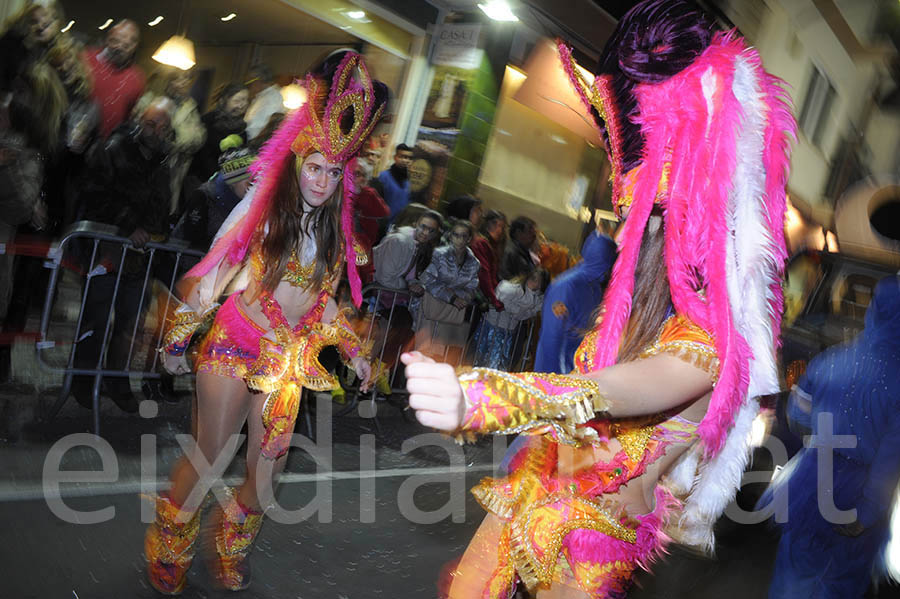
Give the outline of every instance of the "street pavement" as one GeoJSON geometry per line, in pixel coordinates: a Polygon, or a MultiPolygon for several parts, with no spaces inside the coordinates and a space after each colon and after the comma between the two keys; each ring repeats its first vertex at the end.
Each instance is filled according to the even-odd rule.
{"type": "MultiPolygon", "coordinates": [[[[484,514],[467,490],[490,473],[505,449],[505,439],[488,439],[464,448],[441,442],[400,410],[383,402],[378,404],[379,425],[353,411],[348,416],[332,417],[330,399],[323,395],[317,402],[316,438],[326,456],[320,464],[304,450],[293,449],[276,499],[284,510],[298,510],[319,498],[324,510],[293,524],[267,520],[252,554],[253,581],[248,591],[227,594],[211,589],[202,557],[194,561],[184,598],[299,598],[306,599],[435,598],[438,575],[448,562],[460,556],[484,514]],[[416,448],[407,445],[412,437],[429,444],[416,448]]],[[[105,401],[101,410],[104,442],[112,448],[119,473],[113,480],[62,484],[61,495],[67,507],[82,512],[112,507],[115,513],[106,521],[92,524],[62,519],[47,500],[41,480],[50,450],[62,440],[89,441],[90,413],[70,401],[52,423],[36,419],[54,399],[55,389],[8,385],[0,389],[5,430],[0,437],[0,509],[4,542],[0,544],[0,599],[89,599],[158,597],[145,581],[142,552],[141,485],[160,485],[180,452],[176,435],[189,429],[189,395],[183,394],[181,403],[162,403],[154,417],[128,416],[105,401]],[[155,444],[154,458],[141,460],[141,437],[155,444]],[[12,416],[23,410],[36,416],[26,422],[12,416]]],[[[723,519],[719,525],[716,558],[696,556],[675,546],[658,562],[652,575],[641,573],[630,599],[692,598],[765,598],[778,537],[763,525],[740,526],[723,519]]],[[[97,470],[103,465],[95,448],[77,445],[62,455],[62,470],[97,470]]],[[[233,481],[243,470],[242,449],[224,477],[233,481]]],[[[896,588],[882,587],[877,597],[897,597],[896,588]]]]}

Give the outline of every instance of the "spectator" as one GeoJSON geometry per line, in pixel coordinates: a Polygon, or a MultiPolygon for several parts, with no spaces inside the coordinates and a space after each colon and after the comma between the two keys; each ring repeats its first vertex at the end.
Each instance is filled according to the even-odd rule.
{"type": "Polygon", "coordinates": [[[388,218],[388,224],[392,224],[399,212],[405,208],[410,202],[410,184],[408,178],[408,169],[413,157],[413,149],[402,143],[396,146],[393,165],[387,170],[382,172],[372,184],[389,207],[390,211],[388,218]]]}
{"type": "Polygon", "coordinates": [[[135,112],[139,115],[147,105],[157,98],[162,97],[169,98],[175,107],[172,123],[174,138],[169,154],[169,164],[171,180],[171,194],[169,208],[170,215],[178,215],[183,183],[194,156],[204,144],[206,137],[206,130],[199,113],[196,101],[189,95],[193,82],[193,74],[189,71],[183,71],[177,68],[162,74],[162,83],[158,89],[148,91],[138,103],[135,112]]]}
{"type": "Polygon", "coordinates": [[[257,154],[259,153],[262,147],[272,136],[277,129],[282,123],[286,115],[283,113],[273,113],[270,117],[265,127],[255,136],[249,141],[249,148],[252,153],[257,154]]]}
{"type": "Polygon", "coordinates": [[[409,289],[412,295],[420,297],[424,290],[418,280],[431,262],[434,249],[440,238],[442,218],[439,213],[427,209],[419,218],[415,227],[401,227],[386,236],[373,250],[374,274],[375,282],[382,286],[397,290],[409,289]]]}
{"type": "Polygon", "coordinates": [[[275,84],[271,70],[265,64],[256,64],[249,69],[251,77],[247,84],[250,94],[254,98],[244,117],[247,125],[247,136],[251,139],[255,138],[267,125],[274,114],[285,114],[285,108],[279,86],[275,84]]]}
{"type": "Polygon", "coordinates": [[[574,354],[584,335],[594,325],[592,318],[603,297],[604,286],[616,257],[616,245],[612,238],[598,230],[589,234],[582,247],[582,262],[563,273],[550,284],[545,299],[542,315],[542,322],[535,360],[535,371],[566,374],[574,370],[574,354]]]}
{"type": "Polygon", "coordinates": [[[448,217],[455,220],[464,220],[470,222],[476,232],[480,229],[482,223],[484,212],[481,200],[468,194],[457,197],[448,203],[446,212],[448,217]]]}
{"type": "Polygon", "coordinates": [[[93,98],[101,112],[100,134],[104,140],[128,118],[144,90],[145,78],[140,68],[133,64],[135,55],[140,39],[140,29],[134,21],[123,19],[110,28],[103,48],[85,50],[84,59],[88,65],[93,76],[93,98]]]}
{"type": "Polygon", "coordinates": [[[495,310],[500,311],[504,309],[503,303],[496,297],[496,288],[499,283],[498,268],[506,234],[506,217],[502,212],[491,210],[483,217],[480,230],[470,247],[480,262],[479,279],[479,289],[486,300],[495,310]]]}
{"type": "Polygon", "coordinates": [[[193,248],[205,251],[209,249],[216,234],[232,210],[244,197],[251,184],[249,167],[257,157],[246,148],[242,147],[241,138],[235,135],[222,140],[222,150],[216,175],[197,189],[188,200],[182,222],[183,230],[176,226],[176,233],[180,233],[184,239],[188,240],[193,248]]]}
{"type": "Polygon", "coordinates": [[[420,299],[415,297],[409,304],[417,333],[416,348],[427,353],[441,352],[441,346],[463,346],[468,329],[464,326],[465,310],[473,301],[478,284],[479,262],[469,247],[474,231],[469,221],[456,221],[449,230],[449,244],[434,250],[430,264],[421,275],[421,284],[425,292],[420,299]]]}
{"type": "MultiPolygon", "coordinates": [[[[167,231],[170,177],[165,153],[171,134],[171,122],[174,106],[168,99],[158,99],[146,108],[135,127],[121,126],[101,145],[95,144],[87,158],[86,219],[117,226],[122,236],[129,237],[133,246],[140,250],[148,241],[164,241],[167,231]]],[[[146,307],[146,298],[142,295],[144,274],[147,264],[144,258],[130,250],[126,256],[113,310],[111,302],[116,285],[119,255],[101,250],[103,257],[89,275],[89,290],[84,309],[75,360],[76,368],[95,369],[102,359],[101,348],[106,322],[114,310],[115,316],[106,369],[128,369],[126,359],[135,354],[131,339],[138,319],[140,306],[146,307]]],[[[129,413],[137,411],[137,402],[132,394],[127,378],[117,377],[103,382],[105,391],[121,409],[129,413]]],[[[75,377],[72,392],[81,405],[91,407],[91,377],[75,377]]]]}
{"type": "Polygon", "coordinates": [[[517,280],[501,281],[497,287],[496,294],[505,308],[502,312],[492,307],[484,317],[476,334],[476,346],[475,365],[504,370],[511,370],[514,349],[524,342],[517,334],[523,321],[530,319],[540,311],[549,280],[549,272],[542,268],[536,268],[526,277],[521,277],[517,280]]]}
{"type": "Polygon", "coordinates": [[[372,256],[372,249],[376,243],[379,230],[379,220],[389,215],[389,208],[376,190],[367,184],[371,178],[372,166],[368,159],[358,158],[354,167],[354,186],[358,191],[353,200],[356,223],[357,239],[367,258],[367,263],[359,268],[359,274],[364,285],[372,282],[374,274],[374,262],[372,256]]]}
{"type": "Polygon", "coordinates": [[[791,394],[788,412],[804,434],[812,431],[813,441],[824,440],[825,444],[814,442],[792,457],[761,501],[762,506],[785,492],[788,507],[768,596],[773,599],[784,597],[812,597],[830,599],[864,597],[869,586],[874,565],[890,536],[889,517],[900,471],[900,278],[892,275],[878,282],[865,316],[865,329],[852,342],[832,348],[814,358],[791,394]],[[831,467],[822,467],[833,460],[831,467]]]}
{"type": "Polygon", "coordinates": [[[201,120],[206,130],[206,140],[200,150],[196,153],[189,169],[189,175],[185,184],[185,193],[191,192],[209,179],[217,171],[220,152],[220,144],[223,139],[234,134],[239,135],[245,144],[248,140],[244,118],[249,100],[249,92],[243,84],[229,83],[222,87],[217,96],[215,108],[203,116],[201,120]]]}
{"type": "Polygon", "coordinates": [[[68,108],[63,126],[62,149],[80,156],[85,152],[99,131],[101,115],[99,107],[92,98],[93,84],[92,77],[87,66],[81,59],[82,50],[72,37],[66,34],[60,34],[47,54],[48,63],[55,68],[66,92],[68,103],[68,108]]]}
{"type": "MultiPolygon", "coordinates": [[[[59,9],[53,1],[42,5],[29,4],[11,19],[0,40],[0,123],[0,244],[12,244],[19,225],[30,225],[33,231],[42,231],[48,223],[47,208],[40,195],[45,179],[43,158],[56,150],[67,102],[64,88],[54,70],[44,59],[47,50],[59,32],[59,9]]],[[[0,255],[0,322],[6,320],[13,289],[15,255],[3,251],[0,255]]],[[[9,373],[9,345],[0,347],[0,380],[5,380],[9,373]]]]}
{"type": "Polygon", "coordinates": [[[536,222],[529,217],[519,216],[510,224],[510,239],[506,244],[498,275],[503,280],[513,279],[524,274],[526,275],[537,266],[531,253],[531,249],[537,238],[536,222]]]}

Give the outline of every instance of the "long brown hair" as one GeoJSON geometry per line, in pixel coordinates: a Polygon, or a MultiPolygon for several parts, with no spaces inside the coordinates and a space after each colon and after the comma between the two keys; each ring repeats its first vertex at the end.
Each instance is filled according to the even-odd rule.
{"type": "Polygon", "coordinates": [[[664,226],[661,215],[655,208],[650,220],[660,218],[659,225],[653,230],[652,222],[648,222],[643,237],[635,273],[635,279],[631,314],[623,334],[617,361],[624,362],[636,359],[655,339],[668,314],[671,304],[671,298],[664,252],[665,241],[664,234],[664,226]]]}
{"type": "Polygon", "coordinates": [[[313,289],[322,287],[324,282],[334,276],[344,249],[340,221],[341,207],[343,199],[343,184],[339,182],[335,191],[323,204],[313,209],[304,220],[303,204],[297,176],[299,166],[286,168],[269,209],[267,220],[269,227],[262,244],[262,257],[267,267],[262,283],[263,289],[272,293],[281,280],[292,251],[297,245],[302,235],[315,238],[316,244],[315,268],[306,288],[313,289]]]}

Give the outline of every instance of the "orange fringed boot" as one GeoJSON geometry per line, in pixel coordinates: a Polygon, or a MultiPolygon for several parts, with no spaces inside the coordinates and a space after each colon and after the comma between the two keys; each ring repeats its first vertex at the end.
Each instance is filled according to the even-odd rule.
{"type": "Polygon", "coordinates": [[[178,595],[184,590],[187,573],[191,565],[194,554],[194,544],[199,533],[200,509],[191,515],[184,512],[166,495],[155,496],[156,510],[156,520],[148,527],[145,537],[145,552],[147,563],[147,572],[150,584],[159,592],[168,595],[178,595]]]}
{"type": "Polygon", "coordinates": [[[246,589],[250,583],[250,574],[249,553],[263,522],[263,513],[243,506],[237,499],[233,490],[229,488],[227,492],[228,498],[224,506],[220,505],[216,506],[213,518],[213,537],[215,552],[211,559],[210,571],[219,587],[234,591],[246,589]]]}

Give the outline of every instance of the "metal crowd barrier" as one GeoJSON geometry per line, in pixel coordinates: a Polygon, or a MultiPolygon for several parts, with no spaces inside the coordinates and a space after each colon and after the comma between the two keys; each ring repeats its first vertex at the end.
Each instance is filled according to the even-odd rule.
{"type": "MultiPolygon", "coordinates": [[[[409,291],[389,288],[372,283],[363,289],[363,303],[358,316],[359,321],[365,323],[362,331],[356,330],[365,343],[372,343],[371,356],[387,366],[385,374],[391,393],[386,398],[373,383],[371,390],[364,394],[359,391],[359,381],[348,375],[346,368],[341,379],[349,400],[344,408],[337,413],[340,417],[359,407],[360,414],[373,419],[377,429],[380,433],[375,402],[380,398],[407,414],[405,379],[402,373],[403,365],[399,359],[401,352],[416,348],[416,331],[409,330],[407,338],[400,337],[395,325],[411,299],[409,291]]],[[[477,327],[476,308],[470,306],[466,311],[466,316],[462,325],[432,320],[432,338],[440,325],[466,327],[465,342],[462,346],[445,345],[443,355],[431,355],[435,360],[451,363],[454,367],[479,366],[475,359],[475,351],[484,332],[483,328],[477,327]]],[[[512,372],[524,371],[533,359],[538,323],[538,316],[519,323],[512,337],[512,350],[506,363],[500,365],[500,369],[512,372]]]]}
{"type": "MultiPolygon", "coordinates": [[[[84,221],[75,224],[49,249],[44,266],[51,270],[43,307],[36,350],[38,363],[44,370],[65,375],[59,395],[46,418],[53,419],[69,397],[75,375],[92,377],[91,395],[94,433],[100,435],[99,403],[103,378],[128,380],[131,375],[153,380],[161,377],[158,351],[165,330],[159,316],[168,313],[175,299],[171,293],[156,294],[157,322],[148,336],[145,320],[152,298],[150,291],[156,280],[170,291],[182,275],[203,256],[203,252],[188,248],[186,242],[148,243],[138,250],[112,226],[84,221]],[[58,302],[61,276],[65,270],[80,270],[81,286],[77,311],[58,302]],[[121,342],[111,350],[116,323],[119,294],[131,301],[127,307],[134,321],[127,336],[127,350],[121,342]],[[97,305],[89,305],[88,299],[110,306],[101,323],[95,318],[91,329],[85,313],[96,313],[97,305]],[[83,356],[77,360],[78,350],[87,342],[98,348],[87,365],[83,356]],[[95,335],[102,335],[98,344],[95,335]]],[[[411,329],[404,313],[411,298],[409,292],[370,284],[363,291],[364,302],[359,314],[365,326],[357,331],[364,342],[372,344],[371,356],[390,366],[385,374],[391,391],[388,402],[407,414],[405,380],[399,358],[402,352],[415,347],[415,333],[411,329]]],[[[443,355],[433,355],[435,359],[451,363],[456,367],[473,365],[480,329],[476,331],[476,308],[468,307],[463,324],[432,321],[432,337],[439,325],[465,327],[464,345],[445,345],[443,355]]],[[[516,329],[508,362],[501,369],[512,371],[523,371],[532,357],[537,318],[519,323],[516,329]]],[[[337,415],[345,415],[358,406],[362,415],[373,418],[380,433],[375,404],[380,394],[375,385],[365,395],[359,392],[359,384],[344,366],[340,379],[350,401],[337,415]]]]}
{"type": "MultiPolygon", "coordinates": [[[[99,404],[101,382],[104,377],[126,379],[133,374],[149,379],[160,379],[158,347],[164,333],[163,323],[157,322],[150,340],[145,333],[144,322],[152,298],[150,292],[154,281],[159,281],[170,291],[175,283],[204,253],[187,247],[187,243],[176,240],[169,243],[149,242],[138,250],[129,239],[119,235],[115,227],[92,222],[82,221],[69,228],[58,242],[51,246],[44,264],[51,272],[42,312],[39,338],[36,344],[37,363],[47,371],[64,373],[64,379],[60,394],[48,415],[48,420],[55,417],[67,399],[72,388],[73,376],[93,376],[92,396],[94,433],[100,435],[99,404]],[[75,311],[57,305],[61,275],[67,269],[80,271],[82,282],[80,301],[74,321],[69,317],[58,318],[60,313],[74,315],[75,311]],[[134,317],[127,343],[127,353],[120,343],[113,350],[114,356],[109,355],[113,332],[117,332],[115,320],[117,311],[119,319],[134,317]],[[86,312],[102,310],[107,301],[110,308],[102,323],[94,321],[94,327],[87,330],[86,312]],[[76,355],[79,345],[84,346],[88,340],[100,349],[97,355],[84,358],[76,366],[76,355]],[[127,306],[118,301],[120,296],[129,302],[127,306]],[[102,334],[99,344],[92,338],[102,334]]],[[[156,296],[158,301],[165,297],[165,305],[155,311],[159,315],[166,314],[175,299],[170,292],[156,296]]]]}

